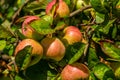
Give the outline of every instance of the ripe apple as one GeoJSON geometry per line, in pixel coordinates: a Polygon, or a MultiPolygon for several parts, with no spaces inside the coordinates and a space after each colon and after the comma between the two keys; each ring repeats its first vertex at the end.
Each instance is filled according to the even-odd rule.
{"type": "Polygon", "coordinates": [[[51,3],[50,1],[46,7],[46,14],[48,15],[52,15],[54,17],[59,16],[61,18],[65,18],[63,17],[69,16],[70,11],[68,5],[64,2],[66,1],[61,0],[57,1],[58,0],[52,0],[51,3]]]}
{"type": "Polygon", "coordinates": [[[37,16],[26,16],[23,18],[25,18],[24,22],[22,24],[22,30],[21,28],[22,32],[22,33],[25,37],[30,38],[37,40],[39,40],[41,37],[41,35],[33,29],[30,25],[30,23],[36,20],[37,20],[41,19],[37,16]]]}
{"type": "Polygon", "coordinates": [[[63,43],[57,38],[56,37],[52,38],[46,38],[48,37],[44,38],[41,42],[42,45],[44,50],[44,54],[46,58],[56,60],[54,61],[59,61],[64,57],[65,53],[65,47],[63,43]]]}
{"type": "Polygon", "coordinates": [[[76,63],[78,62],[75,63],[66,65],[63,70],[62,69],[61,76],[62,80],[79,80],[88,79],[88,78],[90,74],[89,70],[87,66],[81,63],[76,63]]]}
{"type": "Polygon", "coordinates": [[[82,34],[78,28],[74,26],[69,26],[65,28],[63,32],[64,32],[65,35],[64,35],[63,39],[67,40],[68,44],[72,44],[78,42],[80,42],[82,39],[82,34]]]}
{"type": "Polygon", "coordinates": [[[69,16],[70,11],[68,5],[64,2],[66,1],[60,0],[59,1],[58,7],[56,13],[60,18],[63,18],[69,16]]]}
{"type": "Polygon", "coordinates": [[[29,66],[31,66],[39,62],[43,55],[43,47],[40,45],[42,44],[40,44],[36,41],[32,39],[25,39],[20,42],[18,44],[15,49],[14,55],[16,56],[19,51],[25,48],[25,47],[30,45],[33,49],[32,48],[31,56],[31,60],[29,66]]]}

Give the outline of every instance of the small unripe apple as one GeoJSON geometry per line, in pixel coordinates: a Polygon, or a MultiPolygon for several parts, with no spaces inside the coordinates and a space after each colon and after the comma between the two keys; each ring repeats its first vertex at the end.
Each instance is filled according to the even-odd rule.
{"type": "Polygon", "coordinates": [[[26,46],[31,46],[32,48],[31,56],[32,60],[30,62],[29,66],[31,66],[39,62],[43,55],[43,48],[40,43],[39,43],[36,41],[32,39],[25,39],[20,42],[18,44],[15,49],[14,55],[16,56],[17,55],[19,51],[23,50],[26,46]],[[35,58],[32,58],[33,57],[35,58]]]}
{"type": "Polygon", "coordinates": [[[59,61],[64,57],[65,53],[65,47],[63,43],[57,38],[53,37],[55,38],[44,38],[41,42],[42,45],[44,50],[44,54],[46,58],[56,60],[54,61],[59,61]]]}
{"type": "Polygon", "coordinates": [[[80,42],[82,39],[82,34],[78,28],[74,26],[69,26],[65,28],[63,32],[64,32],[65,35],[64,35],[63,39],[67,40],[68,44],[72,44],[78,42],[80,42]]]}
{"type": "Polygon", "coordinates": [[[79,9],[85,6],[85,4],[84,0],[77,0],[76,5],[76,9],[79,9]]]}
{"type": "Polygon", "coordinates": [[[66,65],[63,70],[62,69],[61,76],[62,80],[81,80],[88,79],[88,78],[90,74],[89,70],[87,66],[81,63],[76,63],[78,62],[75,63],[66,65]]]}
{"type": "Polygon", "coordinates": [[[59,0],[58,8],[57,9],[56,14],[59,15],[60,18],[63,18],[69,16],[70,11],[68,6],[63,0],[59,0]]]}

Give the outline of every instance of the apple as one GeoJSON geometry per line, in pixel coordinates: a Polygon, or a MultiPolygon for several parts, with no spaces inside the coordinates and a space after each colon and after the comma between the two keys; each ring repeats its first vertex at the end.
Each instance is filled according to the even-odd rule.
{"type": "Polygon", "coordinates": [[[53,5],[54,7],[56,3],[56,0],[53,0],[47,4],[46,9],[46,14],[49,15],[54,15],[54,13],[52,14],[53,5]]]}
{"type": "Polygon", "coordinates": [[[77,0],[76,5],[76,9],[80,9],[86,5],[84,1],[85,0],[77,0]]]}
{"type": "Polygon", "coordinates": [[[69,43],[67,44],[72,44],[77,42],[81,42],[82,38],[82,34],[80,30],[76,27],[74,26],[69,26],[65,28],[63,32],[65,34],[63,38],[64,39],[69,43]]]}
{"type": "Polygon", "coordinates": [[[32,39],[25,39],[20,42],[18,44],[15,49],[14,55],[16,56],[19,51],[25,48],[25,47],[30,45],[33,49],[32,48],[31,56],[31,60],[29,66],[31,66],[39,62],[43,55],[43,48],[40,43],[39,43],[36,41],[32,39]]]}
{"type": "Polygon", "coordinates": [[[47,37],[45,38],[41,41],[41,45],[42,45],[44,50],[44,54],[47,59],[52,59],[56,61],[59,61],[64,57],[65,53],[65,47],[63,43],[57,38],[56,37],[50,38],[47,37]]]}
{"type": "Polygon", "coordinates": [[[51,3],[50,1],[46,7],[46,14],[48,15],[52,15],[53,17],[60,16],[58,17],[63,18],[69,16],[70,12],[68,5],[64,2],[66,1],[61,0],[57,1],[58,0],[52,0],[51,3]]]}
{"type": "Polygon", "coordinates": [[[59,1],[58,7],[56,13],[60,18],[63,18],[69,16],[70,12],[68,5],[64,2],[66,1],[60,0],[59,1]]]}
{"type": "Polygon", "coordinates": [[[61,76],[62,80],[81,80],[88,79],[88,78],[90,74],[88,67],[82,63],[76,63],[78,62],[75,63],[66,65],[63,70],[62,69],[61,76]]]}
{"type": "Polygon", "coordinates": [[[40,40],[38,39],[41,38],[41,35],[34,30],[30,25],[30,23],[36,20],[37,20],[41,19],[37,16],[27,16],[23,17],[25,18],[24,22],[22,23],[22,27],[21,31],[22,29],[22,34],[27,38],[31,38],[36,40],[40,40]]]}

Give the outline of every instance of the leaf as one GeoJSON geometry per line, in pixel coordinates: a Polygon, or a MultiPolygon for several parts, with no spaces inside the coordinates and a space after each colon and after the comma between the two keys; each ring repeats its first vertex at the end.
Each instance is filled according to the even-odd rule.
{"type": "Polygon", "coordinates": [[[90,2],[92,6],[97,12],[102,13],[104,14],[108,12],[104,6],[103,3],[104,0],[90,0],[90,2]]]}
{"type": "Polygon", "coordinates": [[[27,76],[29,80],[52,80],[52,78],[56,77],[57,73],[54,69],[50,69],[50,68],[47,61],[45,60],[41,60],[40,62],[28,68],[27,68],[25,76],[26,75],[27,76]]]}
{"type": "Polygon", "coordinates": [[[38,1],[33,1],[27,5],[24,9],[26,10],[24,11],[33,11],[41,9],[45,9],[48,2],[46,1],[48,0],[42,0],[38,1]]]}
{"type": "Polygon", "coordinates": [[[65,22],[61,21],[59,21],[56,26],[55,29],[56,30],[60,30],[64,28],[65,26],[65,22]]]}
{"type": "Polygon", "coordinates": [[[118,26],[114,26],[112,33],[112,38],[115,38],[117,35],[117,30],[118,32],[117,27],[118,26]]]}
{"type": "Polygon", "coordinates": [[[23,50],[19,51],[15,57],[15,61],[17,65],[20,69],[21,70],[25,70],[28,66],[30,62],[31,58],[31,54],[32,48],[31,46],[26,46],[23,50]]]}
{"type": "Polygon", "coordinates": [[[80,59],[84,52],[85,46],[85,44],[81,43],[76,43],[72,45],[69,45],[66,50],[66,58],[68,59],[68,63],[71,64],[75,62],[79,59],[80,59]]]}
{"type": "Polygon", "coordinates": [[[4,40],[0,40],[0,51],[1,51],[5,48],[6,44],[6,41],[4,40]]]}
{"type": "Polygon", "coordinates": [[[43,19],[39,19],[41,20],[37,20],[32,22],[31,23],[30,25],[39,33],[44,35],[49,34],[51,34],[55,32],[55,30],[51,28],[51,26],[49,22],[43,19]]]}
{"type": "Polygon", "coordinates": [[[101,45],[101,48],[103,52],[111,58],[118,60],[120,60],[120,49],[116,47],[114,47],[116,46],[108,42],[103,42],[99,45],[101,45]]]}
{"type": "Polygon", "coordinates": [[[114,80],[115,78],[115,76],[111,68],[107,66],[108,65],[101,63],[99,63],[95,65],[93,69],[94,75],[100,80],[114,80]]]}
{"type": "Polygon", "coordinates": [[[11,33],[13,31],[9,28],[10,24],[7,20],[3,22],[1,26],[0,24],[0,38],[8,38],[14,35],[11,33]]]}
{"type": "Polygon", "coordinates": [[[25,80],[23,78],[18,75],[16,75],[15,78],[15,80],[25,80]]]}
{"type": "Polygon", "coordinates": [[[106,25],[105,23],[104,28],[102,28],[99,30],[105,34],[108,34],[109,32],[110,27],[112,26],[116,19],[112,19],[114,20],[110,20],[106,25]]]}
{"type": "Polygon", "coordinates": [[[99,61],[99,60],[96,54],[95,49],[91,48],[89,48],[88,57],[88,65],[89,69],[92,69],[99,61]]]}
{"type": "Polygon", "coordinates": [[[96,12],[96,23],[100,23],[104,22],[105,18],[105,14],[103,14],[96,12]]]}

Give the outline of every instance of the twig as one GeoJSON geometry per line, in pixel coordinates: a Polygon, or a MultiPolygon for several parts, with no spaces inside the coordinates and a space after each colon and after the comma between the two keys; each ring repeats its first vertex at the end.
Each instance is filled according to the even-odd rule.
{"type": "Polygon", "coordinates": [[[90,5],[88,5],[84,7],[75,11],[69,14],[71,15],[68,17],[71,17],[87,9],[92,8],[92,6],[90,5]]]}
{"type": "Polygon", "coordinates": [[[19,14],[23,8],[29,1],[30,0],[26,0],[24,4],[15,12],[12,18],[12,21],[10,27],[12,26],[16,18],[19,14]]]}

